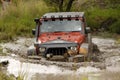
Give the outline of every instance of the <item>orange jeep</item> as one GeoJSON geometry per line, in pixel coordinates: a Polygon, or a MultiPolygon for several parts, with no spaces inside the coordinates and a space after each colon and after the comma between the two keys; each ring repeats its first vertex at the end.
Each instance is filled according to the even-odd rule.
{"type": "Polygon", "coordinates": [[[55,56],[62,56],[66,59],[69,60],[80,57],[89,58],[92,50],[92,45],[91,41],[90,28],[86,26],[86,20],[84,16],[84,12],[59,12],[57,13],[47,13],[40,18],[36,18],[34,21],[36,22],[36,28],[32,30],[32,33],[35,35],[36,39],[35,43],[34,44],[34,53],[29,50],[28,51],[28,55],[36,55],[41,56],[45,58],[50,59],[55,56]]]}

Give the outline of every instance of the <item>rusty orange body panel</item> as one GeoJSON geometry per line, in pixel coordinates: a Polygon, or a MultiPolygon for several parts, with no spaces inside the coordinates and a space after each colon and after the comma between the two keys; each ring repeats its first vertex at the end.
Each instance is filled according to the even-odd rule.
{"type": "Polygon", "coordinates": [[[85,36],[79,32],[55,32],[51,33],[47,32],[49,33],[41,33],[39,37],[39,39],[41,42],[42,43],[49,41],[56,40],[57,39],[61,39],[67,41],[74,42],[80,44],[84,42],[85,40],[85,36]]]}

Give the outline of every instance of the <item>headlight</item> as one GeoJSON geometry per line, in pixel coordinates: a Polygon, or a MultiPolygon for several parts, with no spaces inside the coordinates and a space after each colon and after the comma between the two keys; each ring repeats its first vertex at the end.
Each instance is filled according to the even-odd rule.
{"type": "Polygon", "coordinates": [[[89,46],[87,43],[83,43],[80,47],[79,53],[84,54],[86,54],[87,56],[88,52],[89,46]]]}
{"type": "Polygon", "coordinates": [[[43,47],[41,48],[39,48],[40,53],[41,52],[43,52],[47,49],[43,47]]]}
{"type": "Polygon", "coordinates": [[[89,51],[85,48],[80,48],[80,52],[79,53],[83,54],[87,54],[88,52],[89,51]]]}
{"type": "Polygon", "coordinates": [[[77,47],[74,46],[69,48],[72,50],[75,50],[76,52],[77,48],[77,47]]]}
{"type": "Polygon", "coordinates": [[[39,45],[41,42],[41,40],[38,40],[39,45]]]}

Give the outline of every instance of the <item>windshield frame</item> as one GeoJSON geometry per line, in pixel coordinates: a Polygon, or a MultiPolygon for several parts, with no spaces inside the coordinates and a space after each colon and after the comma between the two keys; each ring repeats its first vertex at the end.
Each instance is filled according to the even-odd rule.
{"type": "MultiPolygon", "coordinates": [[[[53,19],[55,20],[50,19],[46,20],[42,19],[41,22],[42,23],[40,27],[40,33],[46,33],[59,32],[84,32],[83,28],[84,24],[82,20],[80,19],[66,19],[68,18],[64,19],[60,20],[62,19],[53,19]],[[75,22],[79,22],[80,25],[78,26],[82,28],[79,30],[67,30],[69,31],[63,30],[58,30],[54,31],[56,30],[50,31],[44,31],[46,32],[42,31],[41,32],[41,28],[43,24],[43,20],[44,22],[53,21],[53,22],[58,20],[60,22],[61,20],[61,22],[65,20],[65,21],[69,21],[68,22],[73,20],[75,22]]],[[[73,27],[74,27],[74,26],[73,25],[73,27]]]]}

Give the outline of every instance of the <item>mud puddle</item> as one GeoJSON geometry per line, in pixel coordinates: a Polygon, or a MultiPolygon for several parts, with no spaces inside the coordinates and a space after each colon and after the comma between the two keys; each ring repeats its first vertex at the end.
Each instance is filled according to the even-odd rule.
{"type": "Polygon", "coordinates": [[[14,58],[9,56],[8,57],[4,56],[6,57],[0,57],[0,62],[3,61],[4,61],[8,60],[9,62],[9,64],[7,68],[7,71],[11,74],[15,75],[16,77],[19,76],[24,75],[24,79],[27,80],[49,80],[47,79],[52,80],[56,80],[58,78],[59,78],[58,80],[73,80],[73,77],[72,79],[73,75],[75,79],[76,77],[77,79],[78,80],[78,78],[81,78],[78,76],[83,75],[87,75],[83,77],[89,76],[87,74],[93,73],[95,74],[99,74],[97,73],[102,71],[98,68],[90,67],[92,66],[81,67],[76,70],[71,70],[62,68],[55,65],[49,65],[49,66],[38,64],[30,63],[20,62],[19,60],[15,59],[14,58]],[[68,76],[72,76],[72,77],[70,77],[68,76]]]}
{"type": "Polygon", "coordinates": [[[98,68],[93,67],[89,66],[83,67],[82,66],[75,70],[71,70],[62,68],[55,65],[49,65],[49,66],[38,64],[30,63],[20,62],[19,60],[15,59],[14,58],[9,56],[8,57],[4,56],[6,57],[0,57],[0,61],[4,61],[8,60],[9,62],[9,64],[7,68],[7,71],[11,74],[15,75],[17,78],[18,74],[20,76],[24,76],[24,80],[119,80],[120,78],[120,71],[116,71],[119,69],[115,67],[120,67],[118,66],[111,66],[109,67],[105,70],[101,70],[98,68]]]}
{"type": "Polygon", "coordinates": [[[30,63],[26,61],[21,62],[21,61],[17,55],[22,55],[26,54],[26,49],[27,51],[28,46],[33,45],[31,44],[35,41],[33,39],[29,38],[30,39],[22,38],[17,38],[19,39],[14,42],[12,42],[1,44],[2,49],[3,47],[3,52],[6,53],[13,53],[13,54],[7,57],[0,57],[0,61],[4,60],[8,60],[9,62],[9,64],[7,70],[10,74],[14,74],[16,76],[21,75],[25,75],[25,80],[119,80],[120,78],[120,45],[116,45],[114,39],[109,39],[97,38],[93,38],[93,42],[98,45],[99,48],[101,52],[100,60],[101,59],[102,61],[103,62],[98,64],[100,65],[105,64],[106,68],[106,69],[101,70],[100,68],[96,67],[95,66],[99,65],[95,63],[96,62],[92,62],[90,63],[94,65],[93,66],[89,65],[83,66],[78,66],[80,67],[74,70],[71,70],[66,68],[62,68],[54,64],[52,65],[47,65],[32,63],[30,63]]]}

